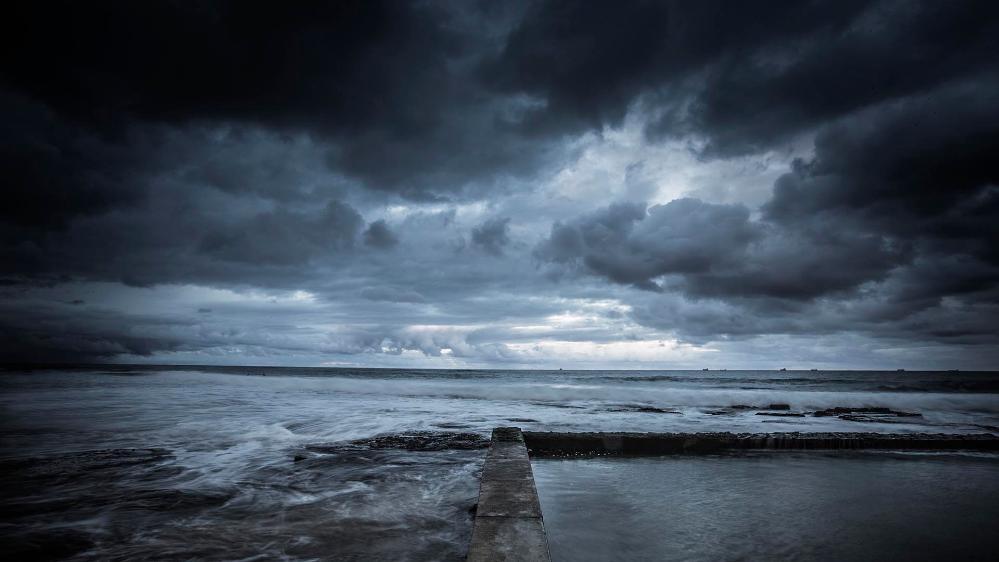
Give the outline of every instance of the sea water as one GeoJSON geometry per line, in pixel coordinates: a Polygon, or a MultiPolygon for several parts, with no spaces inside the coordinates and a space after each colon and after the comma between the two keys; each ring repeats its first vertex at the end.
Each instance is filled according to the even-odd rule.
{"type": "MultiPolygon", "coordinates": [[[[492,427],[513,425],[528,430],[579,431],[866,431],[976,433],[995,431],[999,423],[999,373],[711,371],[452,371],[108,366],[26,370],[10,368],[0,374],[0,531],[7,554],[17,559],[71,559],[388,560],[462,560],[467,549],[484,450],[443,442],[436,447],[398,446],[342,445],[353,440],[418,432],[475,433],[487,436],[492,427]],[[843,419],[837,415],[793,417],[757,415],[770,404],[786,404],[790,413],[804,413],[836,407],[879,407],[921,416],[843,419]]],[[[709,487],[684,509],[716,513],[709,487]]],[[[551,501],[552,480],[539,470],[546,515],[560,511],[551,501]]],[[[746,481],[793,490],[798,480],[761,479],[749,471],[746,481]]],[[[816,474],[838,470],[834,461],[820,460],[809,469],[816,474]]],[[[959,468],[938,478],[953,480],[959,468]]],[[[570,483],[572,468],[559,479],[570,483]]],[[[953,458],[942,465],[961,467],[953,458]]]]}

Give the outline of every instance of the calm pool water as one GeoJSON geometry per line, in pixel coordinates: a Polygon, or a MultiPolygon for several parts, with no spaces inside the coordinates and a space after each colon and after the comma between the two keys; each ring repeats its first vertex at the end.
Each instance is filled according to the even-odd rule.
{"type": "Polygon", "coordinates": [[[999,551],[999,456],[983,455],[870,453],[824,454],[815,452],[628,459],[534,460],[533,466],[554,561],[630,560],[716,561],[721,560],[883,561],[892,560],[997,560],[999,551]]]}

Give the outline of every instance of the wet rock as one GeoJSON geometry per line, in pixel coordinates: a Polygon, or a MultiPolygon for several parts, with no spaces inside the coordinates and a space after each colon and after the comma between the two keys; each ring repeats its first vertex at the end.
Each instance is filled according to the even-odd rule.
{"type": "Polygon", "coordinates": [[[757,412],[756,415],[759,416],[787,417],[805,417],[805,413],[789,412],[757,412]]]}
{"type": "Polygon", "coordinates": [[[843,414],[862,413],[875,413],[886,414],[891,411],[887,408],[876,408],[878,407],[864,408],[835,407],[814,412],[813,415],[817,417],[834,416],[838,416],[843,414]]]}
{"type": "Polygon", "coordinates": [[[454,422],[442,422],[440,423],[434,423],[433,425],[440,428],[445,429],[466,429],[472,426],[467,424],[454,422]]]}
{"type": "Polygon", "coordinates": [[[871,423],[906,423],[898,417],[892,414],[844,414],[836,417],[840,419],[848,421],[871,423]]]}
{"type": "Polygon", "coordinates": [[[648,406],[643,406],[634,410],[641,413],[660,413],[677,414],[681,414],[681,412],[677,410],[673,409],[667,409],[648,406]]]}
{"type": "Polygon", "coordinates": [[[894,417],[871,415],[845,414],[836,417],[842,420],[848,421],[872,423],[898,423],[894,417]]]}
{"type": "Polygon", "coordinates": [[[535,419],[529,418],[505,418],[506,420],[511,422],[528,423],[539,423],[539,421],[535,419]]]}
{"type": "Polygon", "coordinates": [[[735,410],[790,410],[790,405],[781,403],[773,403],[766,406],[756,406],[740,404],[729,406],[728,409],[735,410]]]}
{"type": "Polygon", "coordinates": [[[922,417],[921,413],[899,411],[895,411],[885,407],[861,407],[857,408],[843,407],[836,407],[814,412],[812,416],[819,417],[837,416],[841,418],[845,415],[881,415],[897,417],[922,417]]]}
{"type": "Polygon", "coordinates": [[[169,450],[160,448],[122,448],[85,451],[35,457],[0,462],[0,471],[23,470],[30,471],[33,477],[68,477],[68,475],[101,471],[112,471],[140,465],[152,465],[174,457],[169,450]]]}
{"type": "Polygon", "coordinates": [[[606,411],[613,412],[628,412],[649,413],[672,414],[682,414],[682,412],[674,409],[654,407],[655,406],[639,405],[621,405],[608,408],[606,411]]]}
{"type": "Polygon", "coordinates": [[[566,409],[585,409],[584,406],[562,403],[554,402],[532,402],[533,405],[550,407],[566,409]]]}
{"type": "Polygon", "coordinates": [[[306,450],[325,453],[333,453],[363,449],[402,449],[412,451],[429,451],[482,449],[488,447],[490,443],[489,439],[477,433],[416,431],[403,434],[384,435],[341,443],[307,445],[306,450]]]}

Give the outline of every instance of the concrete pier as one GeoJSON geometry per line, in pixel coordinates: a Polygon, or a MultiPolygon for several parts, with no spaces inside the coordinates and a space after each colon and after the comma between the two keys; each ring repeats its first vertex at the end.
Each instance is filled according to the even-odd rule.
{"type": "Polygon", "coordinates": [[[524,432],[523,435],[531,456],[546,457],[596,456],[611,455],[629,456],[708,453],[730,450],[834,450],[867,449],[943,451],[952,450],[999,451],[999,437],[992,434],[896,434],[874,433],[780,433],[754,434],[720,433],[618,433],[602,432],[588,433],[524,432]]]}
{"type": "Polygon", "coordinates": [[[527,449],[520,428],[501,428],[493,429],[491,444],[484,464],[470,550],[467,559],[472,562],[531,561],[550,562],[547,540],[527,449]]]}

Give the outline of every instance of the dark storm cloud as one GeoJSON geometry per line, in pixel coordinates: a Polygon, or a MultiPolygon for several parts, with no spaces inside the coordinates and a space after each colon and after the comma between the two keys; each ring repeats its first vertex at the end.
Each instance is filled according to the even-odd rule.
{"type": "Polygon", "coordinates": [[[0,133],[0,172],[4,188],[4,203],[0,208],[0,220],[15,226],[47,229],[62,227],[69,220],[81,215],[98,214],[120,205],[136,202],[144,196],[144,190],[132,189],[120,180],[126,176],[141,176],[144,169],[151,165],[142,149],[144,138],[129,138],[127,143],[110,145],[76,127],[67,127],[46,107],[23,96],[0,90],[0,113],[6,125],[0,133]]]}
{"type": "Polygon", "coordinates": [[[537,112],[537,125],[587,127],[619,122],[637,96],[666,87],[678,87],[680,82],[722,59],[782,42],[807,41],[814,34],[842,28],[861,12],[865,2],[775,2],[753,3],[710,2],[582,2],[552,1],[536,3],[512,35],[501,55],[490,69],[500,87],[534,94],[548,101],[544,111],[537,112]]]}
{"type": "Polygon", "coordinates": [[[426,89],[445,72],[443,64],[463,46],[462,38],[449,30],[441,16],[411,3],[381,2],[298,2],[288,5],[262,2],[216,1],[196,4],[169,2],[104,2],[90,5],[71,2],[43,2],[20,4],[8,13],[6,42],[15,49],[5,51],[6,84],[39,99],[70,118],[112,129],[133,118],[172,122],[201,119],[247,121],[286,127],[315,127],[336,132],[362,132],[375,119],[406,134],[418,132],[437,114],[424,104],[430,101],[426,89]],[[411,72],[420,66],[423,77],[411,72]]]}
{"type": "Polygon", "coordinates": [[[669,112],[649,129],[652,133],[668,135],[686,131],[704,135],[711,139],[706,151],[724,154],[758,150],[823,121],[881,102],[919,93],[951,80],[997,72],[999,68],[994,54],[999,47],[999,9],[994,2],[881,2],[869,4],[844,27],[826,27],[802,42],[764,44],[754,51],[731,54],[707,68],[696,87],[696,94],[683,111],[669,112]]]}
{"type": "Polygon", "coordinates": [[[361,216],[350,206],[338,201],[332,201],[318,213],[313,216],[281,210],[261,213],[223,229],[212,232],[202,240],[198,250],[217,260],[236,262],[287,265],[301,265],[318,255],[352,247],[363,223],[361,216]]]}
{"type": "Polygon", "coordinates": [[[18,363],[23,362],[53,363],[104,360],[123,354],[147,356],[155,352],[178,349],[184,345],[184,340],[169,334],[176,323],[162,318],[145,318],[145,322],[158,327],[152,334],[134,328],[140,323],[138,318],[89,310],[79,310],[82,305],[71,305],[75,310],[68,312],[65,305],[58,303],[44,303],[2,299],[0,306],[0,336],[4,344],[0,347],[0,362],[18,363]],[[27,316],[31,321],[25,322],[27,316]]]}
{"type": "Polygon", "coordinates": [[[751,220],[749,210],[741,205],[710,204],[696,199],[679,199],[647,209],[639,204],[617,204],[567,224],[555,224],[550,235],[535,251],[539,258],[566,266],[579,267],[615,282],[657,291],[676,287],[693,296],[751,296],[794,299],[812,298],[830,292],[846,290],[882,275],[893,263],[882,249],[881,238],[840,233],[816,227],[787,231],[768,223],[751,220]]]}
{"type": "Polygon", "coordinates": [[[847,117],[821,130],[815,141],[815,158],[808,162],[800,162],[791,173],[781,178],[776,184],[773,199],[764,206],[764,212],[770,219],[786,224],[810,220],[823,213],[838,213],[877,223],[881,228],[906,236],[922,235],[961,238],[963,232],[976,239],[988,232],[995,234],[995,227],[984,220],[995,208],[993,189],[999,182],[999,167],[996,163],[995,150],[999,143],[999,77],[999,73],[990,80],[961,84],[880,106],[854,116],[847,117]]]}
{"type": "MultiPolygon", "coordinates": [[[[550,329],[545,337],[592,342],[621,340],[646,327],[698,343],[771,334],[826,335],[848,332],[893,342],[996,346],[999,274],[999,58],[999,16],[995,2],[953,2],[531,2],[523,5],[449,2],[171,2],[23,2],[5,12],[0,60],[0,270],[4,319],[0,327],[10,357],[97,358],[231,348],[343,354],[379,353],[510,359],[503,342],[529,342],[571,299],[615,302],[623,307],[576,311],[579,318],[600,317],[604,325],[550,329]],[[777,180],[765,205],[739,203],[738,186],[713,191],[701,177],[701,198],[659,199],[661,185],[674,182],[649,161],[627,161],[625,203],[597,198],[598,186],[573,186],[578,177],[568,172],[555,192],[550,179],[633,120],[644,133],[642,149],[682,141],[703,162],[763,159],[812,147],[777,180]],[[98,308],[108,295],[25,301],[22,291],[80,283],[116,283],[119,291],[209,287],[282,296],[299,292],[322,312],[282,311],[304,319],[279,323],[268,309],[236,314],[221,302],[181,302],[189,316],[98,308]]],[[[619,181],[616,169],[580,182],[619,181]]]]}
{"type": "MultiPolygon", "coordinates": [[[[516,102],[482,92],[473,76],[476,60],[493,48],[499,34],[487,32],[493,26],[502,29],[513,10],[402,2],[303,2],[290,5],[222,0],[199,4],[108,2],[90,5],[68,2],[23,3],[6,13],[2,86],[49,108],[62,136],[97,135],[112,146],[126,141],[121,136],[139,124],[179,127],[230,124],[312,134],[328,145],[327,163],[335,170],[360,180],[365,186],[422,199],[450,197],[479,182],[491,185],[496,177],[523,174],[536,169],[553,147],[539,140],[526,140],[506,130],[505,122],[516,118],[516,102]]],[[[201,172],[225,190],[240,178],[223,162],[201,172]]],[[[63,167],[60,175],[77,177],[77,169],[63,167]]]]}
{"type": "Polygon", "coordinates": [[[389,228],[384,220],[377,220],[370,224],[364,233],[364,243],[371,247],[384,249],[393,247],[397,245],[399,241],[395,234],[389,228]]]}
{"type": "MultiPolygon", "coordinates": [[[[994,156],[999,136],[999,75],[990,81],[961,84],[895,102],[841,120],[823,129],[816,138],[814,159],[799,164],[776,183],[773,197],[763,208],[764,217],[786,229],[798,230],[820,224],[845,226],[883,238],[885,245],[911,258],[904,262],[919,274],[899,271],[910,278],[899,298],[922,294],[934,300],[950,295],[971,295],[994,285],[999,258],[995,248],[999,237],[999,167],[994,156]],[[946,280],[932,270],[947,271],[946,280]]],[[[873,255],[869,252],[856,251],[856,258],[873,255]]]]}
{"type": "Polygon", "coordinates": [[[703,153],[715,156],[750,152],[771,147],[797,133],[866,106],[923,91],[948,81],[996,71],[999,46],[999,7],[993,2],[858,2],[585,2],[551,1],[535,3],[489,70],[494,84],[507,91],[526,93],[546,101],[525,123],[541,130],[578,129],[619,124],[632,104],[640,100],[657,118],[646,127],[651,137],[695,135],[708,140],[703,153]]]}
{"type": "Polygon", "coordinates": [[[700,273],[739,259],[749,241],[757,235],[748,220],[749,212],[745,207],[734,205],[712,205],[691,199],[679,199],[662,206],[654,206],[647,211],[641,205],[625,204],[612,206],[573,225],[555,225],[551,239],[539,251],[540,255],[550,255],[561,261],[579,258],[586,267],[617,282],[634,284],[646,288],[653,287],[653,278],[672,273],[700,273]]]}
{"type": "MultiPolygon", "coordinates": [[[[370,186],[427,201],[494,186],[508,176],[526,176],[557,156],[562,134],[618,123],[631,105],[642,98],[659,117],[654,134],[707,136],[716,150],[746,150],[767,145],[835,116],[956,77],[994,68],[995,37],[991,3],[962,2],[928,5],[858,2],[689,3],[685,2],[536,2],[522,15],[519,9],[427,3],[370,2],[272,4],[222,1],[195,5],[171,3],[24,3],[8,14],[2,85],[46,112],[48,134],[32,126],[33,141],[4,148],[4,160],[21,208],[17,221],[58,221],[75,214],[100,212],[143,196],[144,175],[156,160],[155,148],[133,150],[136,127],[231,123],[315,134],[328,144],[331,167],[370,186]],[[39,197],[38,185],[60,193],[62,197],[39,197]],[[48,199],[59,203],[44,213],[48,199]]],[[[228,154],[189,172],[191,178],[228,191],[262,190],[276,198],[290,181],[267,172],[275,165],[258,155],[253,166],[238,165],[239,154],[228,154]],[[248,169],[265,176],[244,181],[248,169]]]]}
{"type": "MultiPolygon", "coordinates": [[[[180,346],[176,343],[160,338],[135,338],[122,333],[105,334],[97,333],[93,326],[87,326],[78,332],[70,332],[67,327],[44,325],[26,331],[22,325],[0,326],[0,337],[4,337],[4,345],[0,352],[0,363],[62,363],[91,362],[111,359],[124,354],[142,356],[148,356],[155,352],[170,351],[180,346]]],[[[116,321],[121,322],[120,316],[116,321]]]]}
{"type": "Polygon", "coordinates": [[[504,247],[510,242],[509,233],[509,226],[510,218],[506,217],[496,217],[490,219],[475,227],[471,233],[471,241],[474,246],[489,254],[496,256],[502,255],[504,247]]]}

